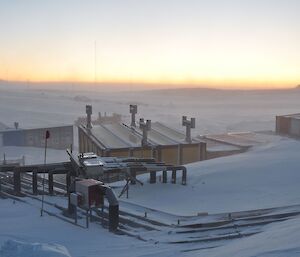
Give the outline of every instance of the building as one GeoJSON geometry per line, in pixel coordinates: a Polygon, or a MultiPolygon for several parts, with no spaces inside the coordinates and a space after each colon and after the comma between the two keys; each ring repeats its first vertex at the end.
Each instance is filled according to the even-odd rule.
{"type": "Polygon", "coordinates": [[[300,135],[300,113],[296,113],[298,114],[293,114],[278,116],[276,116],[276,133],[282,134],[299,137],[300,135]]]}
{"type": "Polygon", "coordinates": [[[69,148],[73,143],[73,125],[68,125],[66,126],[62,126],[42,128],[24,129],[9,129],[1,131],[0,132],[3,147],[4,146],[23,146],[40,147],[44,147],[45,143],[45,134],[47,130],[50,132],[50,137],[47,142],[49,148],[58,149],[64,149],[69,148]]]}
{"type": "Polygon", "coordinates": [[[198,141],[185,142],[185,135],[169,128],[158,122],[151,124],[151,128],[147,133],[147,143],[143,142],[143,128],[129,126],[125,124],[119,123],[103,124],[95,125],[90,129],[83,125],[78,126],[79,142],[79,152],[93,152],[100,156],[128,157],[129,156],[141,158],[154,158],[158,161],[161,161],[171,165],[179,165],[199,161],[206,159],[206,143],[198,141]]]}

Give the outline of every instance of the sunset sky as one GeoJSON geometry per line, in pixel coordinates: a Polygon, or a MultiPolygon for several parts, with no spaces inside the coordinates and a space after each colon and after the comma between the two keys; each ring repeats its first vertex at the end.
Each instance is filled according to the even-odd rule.
{"type": "Polygon", "coordinates": [[[300,83],[300,0],[147,0],[79,0],[1,0],[0,5],[0,79],[9,80],[40,81],[63,81],[94,82],[96,76],[96,82],[108,82],[176,84],[202,85],[221,88],[292,87],[300,83]]]}

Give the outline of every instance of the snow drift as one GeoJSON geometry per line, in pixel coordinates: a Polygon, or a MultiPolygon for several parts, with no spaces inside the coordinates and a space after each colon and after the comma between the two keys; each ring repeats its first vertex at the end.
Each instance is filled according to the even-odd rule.
{"type": "Polygon", "coordinates": [[[56,244],[33,243],[29,243],[13,240],[7,240],[3,245],[1,248],[0,252],[0,256],[3,257],[71,257],[67,249],[63,246],[56,244]]]}

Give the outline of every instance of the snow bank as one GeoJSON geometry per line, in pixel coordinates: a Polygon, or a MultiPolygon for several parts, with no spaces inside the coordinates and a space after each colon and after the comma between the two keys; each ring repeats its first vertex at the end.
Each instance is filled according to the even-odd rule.
{"type": "Polygon", "coordinates": [[[7,240],[3,245],[1,248],[0,252],[0,256],[3,257],[71,257],[71,256],[68,251],[65,247],[57,244],[51,244],[33,243],[29,243],[13,240],[7,240]]]}
{"type": "Polygon", "coordinates": [[[296,140],[292,140],[278,137],[280,139],[249,152],[232,156],[194,163],[187,165],[188,174],[186,187],[180,184],[180,178],[181,174],[178,174],[177,184],[170,184],[170,173],[168,179],[168,184],[163,184],[159,182],[155,184],[148,184],[149,175],[143,175],[138,178],[145,182],[144,186],[136,185],[130,185],[129,196],[129,200],[122,196],[121,200],[170,213],[180,215],[195,215],[200,212],[216,213],[240,211],[277,207],[298,204],[300,201],[300,190],[299,186],[300,174],[299,172],[300,166],[299,154],[300,150],[300,142],[296,140]]]}
{"type": "MultiPolygon", "coordinates": [[[[98,223],[91,222],[89,229],[83,228],[46,214],[40,218],[40,202],[26,198],[22,198],[28,202],[26,203],[20,202],[9,199],[0,199],[0,245],[6,245],[8,240],[16,240],[20,242],[36,242],[49,243],[49,247],[54,246],[57,244],[65,246],[69,250],[70,255],[49,255],[43,254],[37,255],[31,254],[27,255],[16,252],[9,252],[5,249],[5,255],[0,251],[0,257],[51,257],[55,256],[64,257],[68,256],[77,257],[97,257],[101,256],[108,257],[122,257],[145,256],[150,257],[163,256],[167,256],[166,252],[173,252],[172,256],[177,256],[174,248],[170,249],[170,245],[157,244],[154,248],[153,243],[144,242],[131,237],[117,235],[109,232],[107,228],[104,228],[98,223]]],[[[46,205],[45,209],[61,216],[61,210],[54,207],[46,205]]],[[[46,201],[52,200],[62,205],[61,197],[51,197],[45,196],[46,201]]],[[[86,221],[79,218],[79,224],[84,226],[86,221]]],[[[65,202],[65,206],[67,206],[66,198],[62,198],[65,202]]]]}
{"type": "Polygon", "coordinates": [[[229,243],[216,249],[205,250],[194,252],[188,256],[211,257],[282,257],[296,257],[300,256],[300,248],[299,244],[300,230],[300,222],[299,217],[283,222],[270,224],[265,227],[265,231],[259,234],[254,235],[250,237],[243,238],[239,240],[229,242],[229,243]]]}

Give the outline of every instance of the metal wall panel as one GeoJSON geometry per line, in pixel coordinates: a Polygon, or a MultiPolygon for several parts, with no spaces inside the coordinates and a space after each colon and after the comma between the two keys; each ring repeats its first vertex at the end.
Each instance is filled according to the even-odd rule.
{"type": "Polygon", "coordinates": [[[138,158],[152,158],[152,149],[146,148],[137,148],[135,149],[136,148],[132,149],[132,156],[138,158]]]}
{"type": "Polygon", "coordinates": [[[111,149],[109,152],[111,157],[129,157],[130,155],[130,149],[111,149]]]}
{"type": "Polygon", "coordinates": [[[300,136],[300,120],[298,119],[291,118],[290,125],[290,134],[294,136],[300,136]]]}
{"type": "Polygon", "coordinates": [[[3,138],[3,145],[6,146],[24,146],[25,144],[25,135],[23,130],[11,130],[13,131],[8,131],[2,132],[3,138]]]}
{"type": "Polygon", "coordinates": [[[290,133],[290,127],[291,119],[290,117],[278,116],[276,118],[276,131],[277,133],[288,134],[290,133]]]}
{"type": "Polygon", "coordinates": [[[178,145],[171,145],[169,146],[165,146],[161,148],[160,153],[160,157],[161,161],[167,163],[165,164],[175,165],[179,165],[179,155],[180,157],[179,149],[178,145]]]}
{"type": "Polygon", "coordinates": [[[199,145],[195,145],[189,144],[191,145],[181,145],[181,154],[182,152],[181,159],[181,164],[185,164],[194,162],[199,161],[200,161],[200,147],[199,145]]]}

